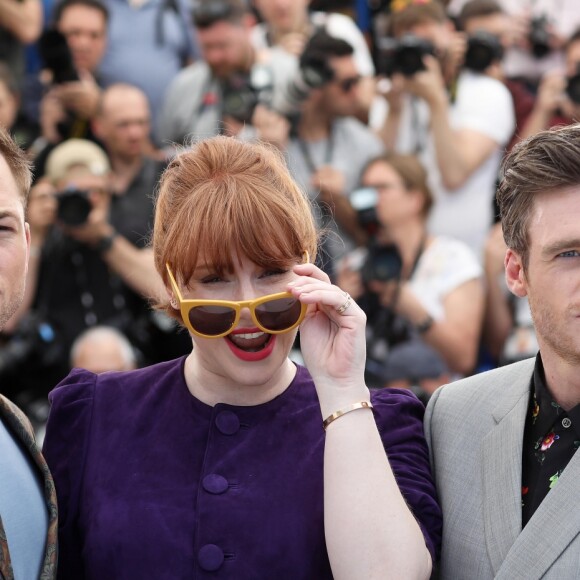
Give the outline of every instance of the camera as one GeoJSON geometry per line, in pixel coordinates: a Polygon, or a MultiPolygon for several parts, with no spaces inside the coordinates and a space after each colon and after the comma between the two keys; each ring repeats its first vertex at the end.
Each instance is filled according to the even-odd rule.
{"type": "Polygon", "coordinates": [[[398,280],[401,274],[402,266],[402,260],[397,246],[393,244],[379,244],[376,240],[376,236],[380,228],[380,224],[376,211],[376,206],[378,198],[378,191],[371,187],[363,187],[353,191],[350,197],[350,202],[357,214],[357,219],[360,225],[370,237],[370,242],[367,255],[361,269],[361,275],[364,282],[398,280]]]}
{"type": "Polygon", "coordinates": [[[530,31],[528,37],[532,53],[537,58],[543,58],[551,51],[550,40],[550,36],[547,28],[548,20],[546,16],[532,18],[530,25],[530,31]]]}
{"type": "Polygon", "coordinates": [[[47,29],[41,36],[39,40],[39,47],[40,55],[45,67],[52,72],[52,82],[58,84],[80,80],[74,65],[71,53],[65,36],[55,29],[47,29]]]}
{"type": "Polygon", "coordinates": [[[308,96],[313,89],[320,88],[329,82],[334,78],[334,72],[322,55],[311,52],[306,49],[300,58],[298,70],[294,77],[279,94],[273,95],[272,108],[281,114],[290,117],[299,113],[301,104],[308,96]]]}
{"type": "Polygon", "coordinates": [[[241,122],[250,123],[256,106],[260,103],[264,104],[276,112],[289,118],[300,113],[300,105],[308,96],[313,89],[322,87],[333,78],[334,73],[324,58],[305,50],[299,61],[299,68],[284,88],[274,90],[274,77],[271,67],[267,64],[257,64],[253,66],[249,74],[240,73],[229,77],[222,85],[223,114],[228,115],[241,122]]]}
{"type": "Polygon", "coordinates": [[[92,205],[89,198],[89,191],[83,190],[72,187],[57,194],[57,219],[68,226],[79,226],[85,223],[92,209],[92,205]]]}
{"type": "Polygon", "coordinates": [[[501,60],[503,56],[503,48],[500,41],[497,36],[482,30],[479,30],[468,36],[467,47],[464,60],[464,65],[466,68],[476,72],[483,72],[493,63],[501,60]]]}
{"type": "Polygon", "coordinates": [[[386,76],[390,76],[398,72],[409,78],[418,72],[425,69],[423,61],[424,55],[435,55],[435,48],[433,44],[427,40],[411,34],[405,34],[399,40],[386,37],[379,40],[377,44],[377,52],[376,65],[378,73],[386,76]]]}
{"type": "Polygon", "coordinates": [[[380,227],[380,223],[376,211],[376,207],[379,195],[377,189],[373,187],[361,187],[353,191],[349,197],[350,204],[355,209],[357,216],[357,220],[359,224],[371,238],[375,237],[380,227]]]}
{"type": "Polygon", "coordinates": [[[267,66],[261,65],[257,65],[251,68],[250,73],[236,73],[231,75],[222,82],[222,111],[223,115],[230,116],[242,123],[250,123],[256,106],[261,102],[268,102],[271,98],[271,93],[273,86],[273,76],[271,71],[267,66]]]}
{"type": "Polygon", "coordinates": [[[362,267],[361,272],[362,279],[365,284],[371,281],[387,282],[400,279],[402,268],[402,259],[399,250],[395,244],[380,245],[374,241],[369,245],[367,258],[362,267]]]}

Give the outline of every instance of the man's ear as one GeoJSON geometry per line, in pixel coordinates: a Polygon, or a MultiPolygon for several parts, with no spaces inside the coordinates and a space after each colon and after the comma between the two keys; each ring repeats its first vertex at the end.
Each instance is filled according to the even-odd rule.
{"type": "Polygon", "coordinates": [[[527,296],[527,282],[523,262],[521,256],[508,247],[505,258],[505,272],[506,282],[509,289],[514,295],[521,298],[527,296]]]}

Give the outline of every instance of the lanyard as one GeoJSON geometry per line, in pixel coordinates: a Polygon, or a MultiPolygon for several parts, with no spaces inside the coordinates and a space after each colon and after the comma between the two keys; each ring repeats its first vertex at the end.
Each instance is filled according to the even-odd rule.
{"type": "MultiPolygon", "coordinates": [[[[307,142],[298,137],[297,142],[304,160],[311,174],[315,174],[319,167],[315,164],[311,154],[310,147],[307,142]]],[[[323,165],[329,165],[332,161],[334,149],[334,134],[331,128],[326,144],[323,165]]]]}

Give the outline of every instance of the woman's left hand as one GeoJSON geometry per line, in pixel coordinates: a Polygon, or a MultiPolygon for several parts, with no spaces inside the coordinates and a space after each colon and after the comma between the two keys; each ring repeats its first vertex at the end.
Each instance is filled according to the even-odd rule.
{"type": "Polygon", "coordinates": [[[364,372],[366,356],[366,339],[365,335],[366,315],[352,298],[338,287],[330,283],[329,276],[313,264],[301,264],[294,267],[294,272],[299,275],[298,279],[291,283],[289,290],[309,307],[305,318],[301,325],[301,336],[300,341],[303,358],[315,382],[320,397],[321,389],[332,389],[334,393],[339,389],[348,390],[353,389],[357,390],[366,389],[364,385],[364,372]],[[342,312],[337,311],[348,304],[342,312]]]}

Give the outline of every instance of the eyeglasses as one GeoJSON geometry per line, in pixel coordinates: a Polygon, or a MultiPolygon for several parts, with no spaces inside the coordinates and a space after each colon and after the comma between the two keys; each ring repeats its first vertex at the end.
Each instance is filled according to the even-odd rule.
{"type": "Polygon", "coordinates": [[[306,314],[307,306],[301,302],[289,292],[277,293],[246,301],[205,300],[197,299],[183,299],[169,264],[166,264],[171,286],[179,302],[181,315],[186,326],[195,335],[206,338],[220,338],[232,332],[240,320],[242,308],[248,308],[251,314],[252,319],[258,328],[264,332],[271,334],[279,334],[288,332],[299,326],[306,314]]]}
{"type": "Polygon", "coordinates": [[[351,91],[353,87],[355,87],[361,80],[361,75],[350,77],[340,80],[336,80],[337,83],[342,92],[347,93],[351,91]]]}

